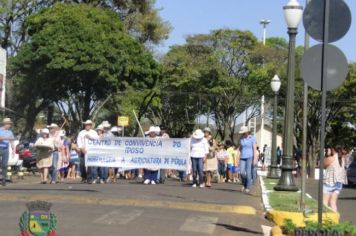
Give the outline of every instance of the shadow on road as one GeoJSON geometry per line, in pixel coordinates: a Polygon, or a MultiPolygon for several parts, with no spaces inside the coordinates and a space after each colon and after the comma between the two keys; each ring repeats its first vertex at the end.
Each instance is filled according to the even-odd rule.
{"type": "Polygon", "coordinates": [[[217,223],[216,225],[222,227],[223,227],[228,230],[239,232],[252,233],[250,234],[257,235],[264,235],[260,232],[256,232],[258,231],[251,230],[247,228],[240,227],[226,224],[217,223]]]}

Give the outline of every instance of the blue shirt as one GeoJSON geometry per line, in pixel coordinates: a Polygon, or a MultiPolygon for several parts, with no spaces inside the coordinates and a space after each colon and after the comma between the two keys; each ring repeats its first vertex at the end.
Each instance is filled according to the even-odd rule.
{"type": "Polygon", "coordinates": [[[255,137],[251,135],[250,135],[246,138],[241,138],[240,141],[240,153],[241,151],[240,159],[249,159],[254,157],[254,152],[253,145],[257,143],[255,137]]]}
{"type": "MultiPolygon", "coordinates": [[[[2,138],[6,138],[13,139],[14,137],[13,132],[11,130],[7,130],[3,128],[0,128],[0,137],[2,138]]],[[[9,146],[10,141],[8,140],[3,140],[1,141],[0,142],[0,148],[8,148],[9,146]]]]}

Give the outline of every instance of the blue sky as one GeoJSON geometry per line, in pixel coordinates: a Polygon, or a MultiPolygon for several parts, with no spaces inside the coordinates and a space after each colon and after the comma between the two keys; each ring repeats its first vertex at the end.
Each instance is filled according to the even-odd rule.
{"type": "MultiPolygon", "coordinates": [[[[159,51],[163,53],[168,51],[169,46],[176,44],[183,44],[187,35],[199,33],[207,33],[211,30],[221,28],[234,28],[242,30],[248,30],[254,33],[258,38],[262,38],[262,28],[259,22],[262,19],[268,19],[272,21],[267,30],[267,37],[274,37],[274,36],[287,38],[287,28],[284,20],[282,8],[289,0],[156,0],[156,7],[161,8],[160,15],[172,25],[173,29],[168,40],[166,40],[160,48],[159,51]]],[[[356,39],[355,41],[356,31],[355,24],[352,23],[350,30],[346,36],[334,44],[343,50],[349,61],[356,61],[356,39]]],[[[304,41],[304,29],[301,23],[299,28],[298,41],[298,45],[302,45],[304,41]]],[[[352,14],[356,13],[356,0],[345,0],[351,10],[352,14]]],[[[306,0],[298,0],[303,6],[306,0]]],[[[312,40],[311,44],[316,44],[312,40]]]]}

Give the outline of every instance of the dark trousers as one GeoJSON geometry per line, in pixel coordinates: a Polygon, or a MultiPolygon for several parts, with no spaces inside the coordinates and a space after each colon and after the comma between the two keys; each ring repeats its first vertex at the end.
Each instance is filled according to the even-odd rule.
{"type": "Polygon", "coordinates": [[[87,174],[87,172],[85,164],[85,156],[82,152],[79,157],[80,161],[80,171],[82,179],[82,180],[86,180],[88,179],[87,174]]]}
{"type": "Polygon", "coordinates": [[[7,148],[0,148],[0,154],[2,161],[1,160],[2,174],[2,181],[3,183],[6,182],[7,174],[8,163],[9,157],[9,149],[7,148]]]}
{"type": "Polygon", "coordinates": [[[158,173],[158,171],[148,170],[149,169],[144,169],[144,179],[147,180],[147,179],[153,181],[157,181],[158,173]]]}

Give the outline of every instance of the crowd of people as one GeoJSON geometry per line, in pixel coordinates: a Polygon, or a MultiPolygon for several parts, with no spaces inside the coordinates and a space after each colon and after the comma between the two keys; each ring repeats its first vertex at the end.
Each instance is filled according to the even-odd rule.
{"type": "MultiPolygon", "coordinates": [[[[141,179],[143,184],[151,184],[164,183],[167,176],[175,176],[182,181],[191,181],[193,187],[211,187],[213,182],[221,183],[225,182],[242,184],[241,192],[249,193],[253,184],[257,177],[256,170],[258,161],[263,159],[256,142],[256,138],[251,134],[246,126],[241,127],[239,132],[241,136],[237,145],[228,140],[224,142],[219,142],[213,138],[211,128],[196,129],[191,136],[189,167],[187,171],[180,171],[149,168],[121,171],[117,168],[101,167],[87,167],[85,163],[86,147],[86,139],[110,138],[120,136],[120,130],[116,127],[112,127],[108,121],[104,121],[94,129],[93,123],[90,119],[83,123],[84,129],[80,131],[76,139],[68,140],[65,131],[54,123],[40,130],[40,136],[33,146],[38,150],[36,163],[40,176],[41,184],[53,183],[63,183],[65,178],[72,179],[78,178],[77,173],[79,171],[82,183],[115,183],[120,176],[126,179],[141,179]],[[74,156],[78,157],[79,163],[73,160],[74,156]]],[[[337,212],[337,200],[344,184],[347,184],[346,168],[349,163],[348,152],[344,149],[327,147],[325,151],[324,165],[325,169],[323,193],[324,191],[324,204],[337,212]]],[[[9,148],[15,149],[14,144],[15,136],[11,130],[12,122],[10,118],[4,118],[0,130],[0,150],[2,173],[2,185],[6,185],[7,164],[9,159],[9,148]]],[[[156,126],[151,126],[145,134],[147,138],[155,139],[160,138],[165,139],[170,138],[167,132],[156,126]]],[[[278,146],[277,153],[277,162],[281,165],[282,151],[278,146]]]]}
{"type": "MultiPolygon", "coordinates": [[[[87,167],[85,162],[86,148],[86,139],[110,138],[120,135],[120,130],[116,127],[112,127],[108,121],[104,121],[94,129],[94,123],[90,120],[86,120],[83,124],[84,129],[80,131],[75,139],[68,139],[64,130],[54,123],[40,130],[39,137],[36,141],[33,146],[37,151],[36,165],[40,176],[40,183],[47,184],[63,183],[65,178],[72,179],[81,178],[82,183],[88,183],[93,184],[102,183],[112,183],[116,182],[118,177],[129,179],[141,179],[143,184],[151,184],[164,183],[167,177],[176,176],[179,180],[184,182],[191,181],[193,187],[211,187],[213,182],[222,183],[222,182],[237,183],[242,183],[243,186],[242,191],[248,193],[254,180],[256,177],[253,173],[258,160],[258,156],[256,140],[249,132],[248,127],[242,127],[240,131],[241,137],[239,145],[234,144],[230,141],[223,142],[219,142],[213,138],[211,128],[206,128],[203,130],[198,129],[190,136],[191,140],[191,156],[189,162],[189,167],[187,171],[181,171],[158,169],[140,169],[121,171],[117,168],[101,167],[87,167]]],[[[2,157],[2,173],[6,173],[7,167],[6,162],[8,159],[7,153],[8,147],[15,138],[10,129],[12,124],[11,120],[7,118],[3,120],[3,126],[0,130],[0,150],[2,157]]],[[[147,138],[170,138],[167,132],[156,126],[151,126],[145,134],[147,138]]],[[[3,184],[7,184],[4,179],[3,184]]]]}

